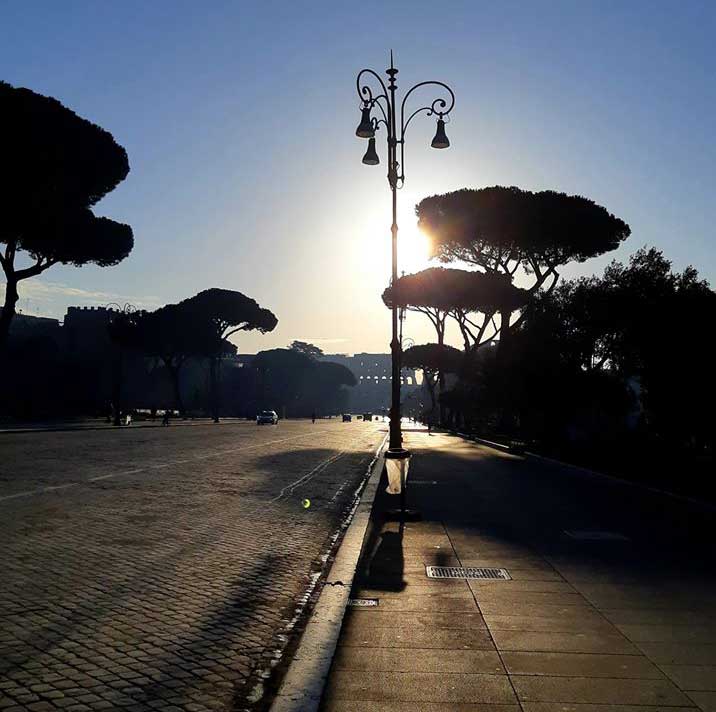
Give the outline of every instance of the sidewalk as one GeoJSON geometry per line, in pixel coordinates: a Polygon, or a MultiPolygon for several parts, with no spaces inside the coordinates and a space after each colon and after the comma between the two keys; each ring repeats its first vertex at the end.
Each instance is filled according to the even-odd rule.
{"type": "Polygon", "coordinates": [[[442,710],[461,712],[636,712],[716,710],[716,580],[714,576],[714,515],[693,505],[595,477],[580,477],[552,463],[538,463],[445,435],[408,434],[405,445],[413,452],[408,505],[421,511],[423,520],[401,526],[383,520],[383,511],[398,499],[379,494],[373,512],[376,535],[367,544],[353,598],[378,598],[378,607],[348,609],[321,708],[326,712],[424,712],[442,710]],[[424,566],[504,567],[512,580],[428,579],[424,566]]]}

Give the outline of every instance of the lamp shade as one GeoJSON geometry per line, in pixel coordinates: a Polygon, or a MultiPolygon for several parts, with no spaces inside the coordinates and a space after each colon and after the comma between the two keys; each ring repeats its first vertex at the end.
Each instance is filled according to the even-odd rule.
{"type": "Polygon", "coordinates": [[[449,147],[450,143],[445,131],[445,121],[440,117],[437,121],[437,128],[436,133],[431,143],[432,148],[442,149],[449,147]]]}
{"type": "Polygon", "coordinates": [[[369,107],[366,107],[361,110],[362,114],[361,120],[356,130],[356,136],[363,138],[370,138],[374,137],[375,133],[373,126],[369,107]]]}
{"type": "Polygon", "coordinates": [[[362,159],[362,163],[368,165],[378,165],[380,161],[378,155],[376,151],[375,142],[375,138],[370,138],[366,152],[362,159]]]}

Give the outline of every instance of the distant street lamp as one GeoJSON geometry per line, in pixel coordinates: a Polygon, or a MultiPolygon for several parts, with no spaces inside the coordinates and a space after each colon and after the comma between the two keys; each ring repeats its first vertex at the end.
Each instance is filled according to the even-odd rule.
{"type": "MultiPolygon", "coordinates": [[[[397,87],[395,78],[398,72],[393,65],[393,56],[391,51],[391,66],[385,71],[389,78],[387,87],[379,75],[371,69],[363,69],[358,73],[356,84],[361,106],[361,121],[355,132],[358,137],[368,139],[368,147],[362,161],[365,165],[376,165],[380,163],[376,148],[375,136],[381,124],[385,125],[387,142],[388,181],[392,192],[392,264],[391,285],[396,284],[398,271],[397,256],[397,190],[404,185],[404,158],[405,132],[412,119],[419,113],[426,112],[428,116],[437,116],[437,128],[430,146],[440,149],[449,147],[450,143],[445,132],[445,120],[454,106],[455,98],[453,91],[446,84],[436,81],[420,82],[408,90],[401,103],[398,117],[395,94],[397,87]],[[418,108],[406,118],[405,114],[406,100],[415,90],[425,86],[437,87],[446,93],[444,98],[437,98],[429,105],[418,108]],[[360,84],[364,75],[368,75],[377,81],[379,88],[375,96],[368,84],[360,84]],[[371,112],[376,106],[379,110],[378,116],[372,116],[371,112]]],[[[398,332],[399,309],[395,299],[392,305],[392,338],[391,342],[392,372],[389,448],[398,450],[402,446],[400,393],[401,349],[398,332]]]]}

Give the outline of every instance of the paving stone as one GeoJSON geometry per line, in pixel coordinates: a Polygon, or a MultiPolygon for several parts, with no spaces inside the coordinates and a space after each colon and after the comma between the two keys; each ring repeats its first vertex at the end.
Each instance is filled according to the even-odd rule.
{"type": "Polygon", "coordinates": [[[461,675],[442,673],[404,673],[386,672],[380,673],[351,671],[333,671],[326,694],[328,699],[336,700],[340,699],[391,702],[434,702],[446,704],[463,703],[495,703],[504,704],[517,703],[507,676],[480,674],[461,675]]]}
{"type": "Polygon", "coordinates": [[[73,487],[0,502],[0,569],[2,576],[0,600],[0,682],[11,673],[20,693],[12,698],[23,708],[78,710],[146,710],[199,705],[204,709],[239,704],[249,689],[252,670],[268,664],[281,634],[306,588],[309,574],[335,533],[383,434],[376,427],[359,424],[348,430],[333,422],[323,425],[286,421],[272,431],[245,424],[108,431],[3,435],[3,462],[13,462],[0,477],[0,496],[75,482],[73,487]],[[334,456],[338,456],[297,488],[276,499],[280,491],[334,456]],[[299,503],[307,495],[313,504],[307,511],[299,503]]]}
{"type": "Polygon", "coordinates": [[[437,648],[470,650],[481,649],[495,649],[488,631],[482,630],[466,630],[423,627],[419,628],[407,627],[400,630],[365,626],[351,626],[341,637],[340,645],[348,647],[353,646],[376,648],[406,648],[433,649],[437,648]]]}
{"type": "Polygon", "coordinates": [[[658,666],[673,682],[683,690],[712,691],[716,692],[716,665],[682,665],[662,664],[658,666]]]}
{"type": "Polygon", "coordinates": [[[475,592],[480,607],[492,603],[507,605],[513,603],[521,605],[536,605],[547,604],[551,606],[577,606],[582,607],[588,604],[584,598],[576,592],[572,593],[535,592],[525,591],[512,591],[506,586],[493,589],[481,589],[475,592]]]}
{"type": "Polygon", "coordinates": [[[338,647],[333,664],[335,670],[350,670],[384,672],[423,672],[480,673],[505,674],[505,670],[496,651],[492,650],[469,650],[423,649],[419,650],[351,647],[338,647]]]}
{"type": "Polygon", "coordinates": [[[362,591],[356,592],[356,597],[380,597],[380,607],[382,611],[390,611],[424,613],[441,612],[456,612],[479,613],[478,609],[471,595],[462,593],[457,595],[453,593],[441,594],[399,596],[385,596],[376,591],[362,591]]]}
{"type": "Polygon", "coordinates": [[[637,642],[677,642],[700,643],[713,643],[716,639],[716,625],[684,626],[652,625],[618,624],[617,628],[632,641],[637,642]]]}
{"type": "Polygon", "coordinates": [[[470,588],[474,591],[478,597],[483,593],[492,593],[499,595],[506,593],[524,592],[535,593],[576,593],[569,583],[561,581],[539,580],[529,579],[531,580],[493,581],[489,581],[473,580],[469,581],[470,588]]]}
{"type": "Polygon", "coordinates": [[[494,630],[492,633],[498,650],[588,653],[629,654],[638,654],[640,650],[619,634],[604,634],[596,632],[574,633],[555,633],[547,632],[494,630]]]}
{"type": "MultiPolygon", "coordinates": [[[[383,703],[375,701],[349,700],[331,700],[321,708],[323,712],[446,712],[445,704],[441,703],[411,702],[395,702],[383,703]]],[[[516,705],[490,704],[476,704],[452,703],[449,708],[450,712],[521,712],[520,707],[516,705]]]]}
{"type": "Polygon", "coordinates": [[[703,712],[716,712],[716,692],[710,691],[690,691],[688,694],[691,699],[696,703],[703,712]]]}
{"type": "Polygon", "coordinates": [[[380,603],[378,607],[363,610],[359,608],[349,609],[343,622],[344,631],[356,627],[379,627],[403,629],[407,627],[437,629],[485,630],[487,626],[482,616],[476,612],[463,612],[458,616],[446,611],[420,612],[382,611],[380,603]]]}
{"type": "Polygon", "coordinates": [[[591,631],[612,634],[616,632],[613,625],[597,614],[590,614],[586,612],[583,616],[569,618],[565,617],[556,618],[504,615],[484,614],[485,622],[490,630],[508,630],[565,633],[579,633],[591,631]]]}
{"type": "Polygon", "coordinates": [[[691,706],[686,707],[682,706],[644,705],[618,704],[588,704],[555,703],[551,702],[543,703],[528,703],[522,702],[522,708],[523,712],[695,712],[695,708],[691,706]]]}
{"type": "Polygon", "coordinates": [[[662,706],[689,706],[689,699],[670,682],[665,680],[611,679],[607,685],[599,678],[531,676],[518,675],[510,677],[521,701],[530,702],[573,703],[592,703],[617,705],[621,704],[662,706]]]}
{"type": "Polygon", "coordinates": [[[650,659],[658,664],[685,665],[716,665],[716,643],[710,645],[683,643],[640,642],[636,645],[650,659]]]}
{"type": "Polygon", "coordinates": [[[612,608],[610,609],[603,609],[599,612],[606,618],[617,625],[646,625],[669,626],[713,626],[714,622],[712,616],[706,616],[703,611],[697,611],[681,608],[665,610],[658,609],[624,608],[612,608]]]}
{"type": "Polygon", "coordinates": [[[593,616],[596,610],[585,602],[578,605],[564,605],[545,603],[524,603],[516,601],[486,600],[479,600],[479,609],[485,616],[489,614],[500,615],[515,615],[529,617],[562,618],[579,619],[585,615],[593,616]]]}
{"type": "Polygon", "coordinates": [[[516,675],[537,675],[606,678],[665,679],[659,669],[643,656],[629,655],[609,655],[582,653],[503,652],[501,656],[508,673],[516,675]]]}

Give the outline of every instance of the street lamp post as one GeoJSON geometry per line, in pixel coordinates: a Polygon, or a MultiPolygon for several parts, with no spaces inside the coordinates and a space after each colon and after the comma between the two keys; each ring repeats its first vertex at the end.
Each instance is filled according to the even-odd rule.
{"type": "MultiPolygon", "coordinates": [[[[434,148],[447,148],[450,144],[445,132],[445,120],[454,106],[455,98],[453,91],[446,84],[436,81],[427,81],[416,84],[405,93],[398,112],[396,105],[396,76],[399,72],[393,65],[393,56],[391,50],[390,67],[386,71],[388,78],[388,87],[376,72],[370,69],[362,69],[357,76],[356,85],[361,105],[361,121],[355,133],[358,137],[368,139],[368,147],[362,161],[366,165],[379,165],[379,158],[376,149],[375,135],[382,124],[385,128],[387,139],[388,180],[392,194],[392,262],[391,285],[396,284],[398,267],[397,234],[397,189],[404,187],[404,162],[405,133],[413,118],[424,111],[429,116],[437,116],[436,133],[430,145],[434,148]],[[415,90],[426,86],[436,87],[445,92],[445,98],[438,97],[430,104],[416,109],[406,117],[406,101],[415,90]],[[375,93],[366,82],[372,79],[377,82],[378,89],[375,93]],[[371,111],[377,107],[379,111],[378,116],[371,116],[371,111]]],[[[389,448],[397,450],[402,447],[400,394],[401,350],[398,334],[398,305],[394,297],[392,308],[392,335],[391,346],[392,368],[389,448]]]]}

